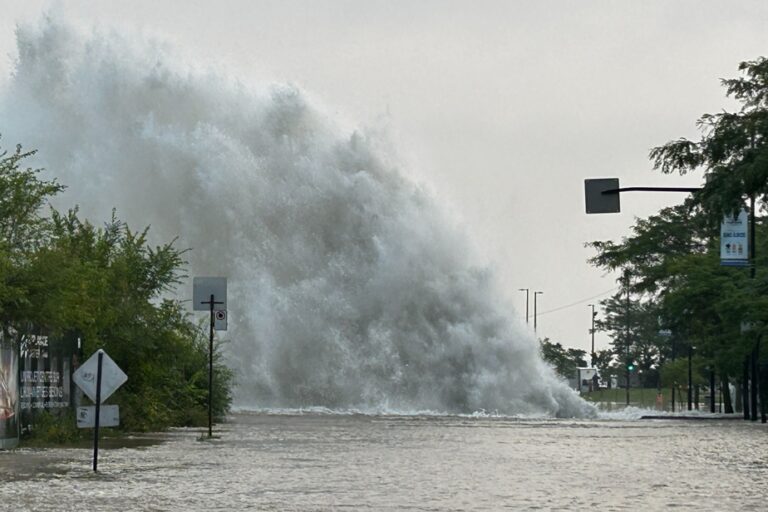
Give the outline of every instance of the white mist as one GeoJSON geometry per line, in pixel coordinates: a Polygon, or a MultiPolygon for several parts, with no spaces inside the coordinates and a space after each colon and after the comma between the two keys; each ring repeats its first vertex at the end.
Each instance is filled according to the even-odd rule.
{"type": "Polygon", "coordinates": [[[475,267],[462,235],[430,197],[407,179],[385,142],[373,133],[345,133],[298,89],[287,85],[249,86],[213,72],[201,72],[183,64],[163,45],[109,33],[83,35],[57,20],[45,19],[39,27],[18,30],[19,63],[0,101],[0,131],[4,148],[19,142],[40,151],[36,161],[70,187],[59,205],[79,204],[84,215],[97,224],[109,218],[112,207],[135,229],[149,225],[158,241],[178,237],[178,247],[189,248],[189,275],[227,275],[229,282],[228,360],[238,374],[237,403],[243,407],[324,407],[342,410],[467,413],[482,410],[504,414],[587,415],[594,413],[541,361],[534,336],[513,324],[489,271],[475,267]]]}

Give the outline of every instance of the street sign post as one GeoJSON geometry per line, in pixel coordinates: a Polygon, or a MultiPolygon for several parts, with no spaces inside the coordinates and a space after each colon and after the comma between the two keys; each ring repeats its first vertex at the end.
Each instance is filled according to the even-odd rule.
{"type": "MultiPolygon", "coordinates": [[[[73,373],[73,380],[95,404],[93,408],[94,446],[93,457],[93,471],[97,472],[98,458],[98,447],[100,420],[102,416],[101,403],[123,384],[127,381],[127,376],[103,350],[101,348],[73,373]]],[[[116,407],[109,413],[104,415],[110,424],[103,426],[114,426],[111,414],[114,412],[115,426],[119,420],[118,413],[116,407]]],[[[86,410],[84,414],[83,420],[90,416],[90,410],[86,410]]],[[[80,422],[80,411],[78,411],[78,427],[80,422]]]]}
{"type": "Polygon", "coordinates": [[[226,277],[194,277],[193,282],[193,311],[209,311],[210,315],[209,344],[209,384],[208,407],[208,437],[212,438],[212,419],[213,355],[213,342],[214,330],[226,330],[227,309],[227,282],[226,277]]]}

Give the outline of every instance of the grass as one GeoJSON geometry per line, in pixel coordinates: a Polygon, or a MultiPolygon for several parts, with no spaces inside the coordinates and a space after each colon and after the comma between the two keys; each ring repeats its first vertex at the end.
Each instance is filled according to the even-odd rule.
{"type": "MultiPolygon", "coordinates": [[[[668,411],[672,411],[672,388],[664,388],[660,390],[654,388],[630,388],[629,405],[635,407],[668,411]],[[661,399],[657,398],[660,393],[661,399]]],[[[582,398],[598,405],[604,409],[622,408],[626,406],[627,398],[626,388],[615,388],[613,389],[602,389],[595,391],[582,393],[582,398]]],[[[679,388],[676,393],[676,410],[680,411],[687,406],[687,391],[679,388]]],[[[699,410],[709,410],[709,398],[707,392],[701,391],[699,398],[699,410]]],[[[720,397],[716,395],[716,410],[719,410],[720,397]]]]}

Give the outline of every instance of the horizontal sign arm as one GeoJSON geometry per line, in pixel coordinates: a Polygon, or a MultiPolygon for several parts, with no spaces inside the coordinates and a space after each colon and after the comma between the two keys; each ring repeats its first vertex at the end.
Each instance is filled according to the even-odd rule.
{"type": "Polygon", "coordinates": [[[605,190],[600,193],[605,194],[614,194],[623,192],[638,191],[646,191],[669,192],[686,192],[690,193],[702,190],[702,188],[696,187],[625,187],[623,188],[618,188],[605,190]]]}

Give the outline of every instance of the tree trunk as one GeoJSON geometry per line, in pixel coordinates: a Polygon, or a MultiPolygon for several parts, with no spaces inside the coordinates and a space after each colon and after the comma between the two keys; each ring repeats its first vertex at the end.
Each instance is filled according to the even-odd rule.
{"type": "MultiPolygon", "coordinates": [[[[724,410],[723,408],[725,414],[731,414],[735,413],[732,401],[730,390],[730,385],[728,377],[726,374],[723,374],[721,383],[722,389],[723,402],[724,410]]],[[[738,392],[737,394],[737,403],[738,401],[738,392]]],[[[738,402],[737,405],[738,408],[738,402]]]]}

